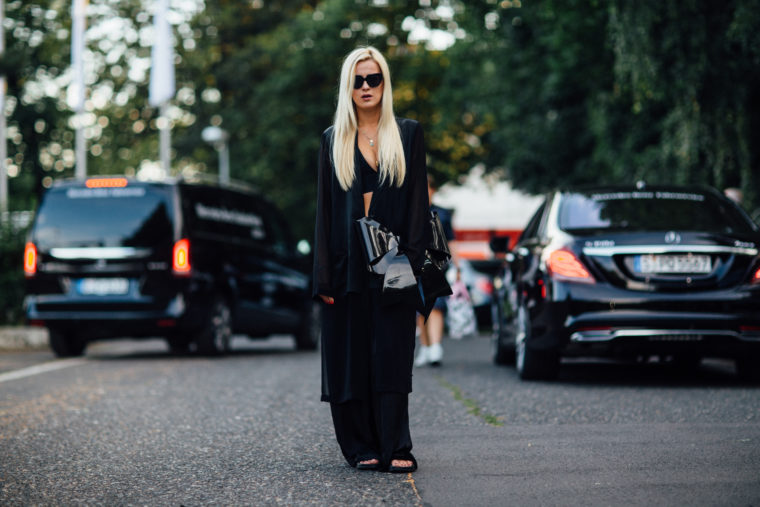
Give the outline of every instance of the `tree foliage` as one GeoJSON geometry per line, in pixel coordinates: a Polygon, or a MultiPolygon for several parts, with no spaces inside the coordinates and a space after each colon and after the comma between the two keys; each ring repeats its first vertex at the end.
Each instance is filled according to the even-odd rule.
{"type": "Polygon", "coordinates": [[[758,130],[760,38],[756,29],[760,16],[751,1],[737,0],[717,4],[704,0],[681,2],[603,0],[525,1],[468,3],[466,28],[472,36],[450,50],[454,68],[462,68],[467,76],[479,76],[479,87],[470,87],[472,111],[493,126],[484,140],[489,152],[484,162],[488,168],[504,167],[516,187],[536,192],[560,186],[593,182],[631,182],[642,179],[652,182],[703,183],[722,188],[733,186],[743,189],[749,208],[760,205],[755,187],[760,147],[758,130]]]}
{"type": "Polygon", "coordinates": [[[65,115],[53,90],[57,90],[68,63],[67,55],[59,50],[60,36],[66,32],[66,24],[70,24],[63,14],[55,9],[53,0],[46,0],[30,3],[15,0],[7,3],[5,15],[13,24],[6,24],[6,49],[0,64],[0,72],[6,76],[7,84],[6,110],[12,110],[8,123],[7,139],[10,143],[8,153],[10,164],[6,164],[10,174],[14,176],[9,197],[11,209],[26,209],[35,202],[34,197],[42,191],[45,172],[42,160],[46,160],[44,153],[54,153],[60,161],[57,167],[62,171],[66,166],[63,155],[73,146],[73,136],[66,127],[65,115]]]}
{"type": "MultiPolygon", "coordinates": [[[[309,237],[313,215],[315,163],[320,133],[331,123],[341,58],[359,44],[373,44],[386,54],[392,68],[396,113],[420,120],[424,124],[431,172],[441,179],[454,180],[477,164],[503,172],[517,188],[533,192],[582,183],[648,181],[740,186],[753,209],[760,201],[754,188],[759,146],[760,13],[751,0],[662,2],[657,0],[479,0],[285,0],[215,1],[171,0],[176,43],[177,94],[172,106],[173,172],[216,172],[217,158],[213,148],[200,141],[202,128],[213,123],[230,132],[232,177],[250,182],[286,210],[300,237],[309,237]],[[446,36],[453,45],[443,48],[418,35],[420,27],[428,35],[446,36]]],[[[73,175],[72,116],[66,105],[65,86],[69,80],[70,2],[58,0],[6,0],[8,46],[0,67],[9,80],[9,157],[18,175],[11,180],[11,209],[33,208],[36,194],[54,178],[73,175]]],[[[158,158],[157,111],[147,104],[152,12],[151,0],[90,0],[87,51],[89,173],[137,173],[158,158]]]]}
{"type": "MultiPolygon", "coordinates": [[[[265,4],[229,2],[210,5],[193,22],[200,32],[206,34],[194,50],[182,52],[182,59],[188,64],[180,71],[186,87],[195,89],[200,98],[191,109],[198,121],[188,129],[177,150],[203,157],[196,141],[203,126],[222,120],[222,126],[233,135],[230,142],[233,176],[253,183],[281,206],[292,219],[300,236],[310,236],[313,223],[317,151],[321,132],[331,124],[336,101],[338,74],[343,57],[358,45],[373,45],[386,54],[391,62],[396,111],[398,115],[413,117],[434,128],[435,122],[444,123],[431,100],[441,84],[444,55],[406,42],[402,25],[407,18],[426,15],[405,2],[394,2],[382,8],[354,0],[329,0],[322,2],[297,1],[265,4]],[[218,101],[203,101],[203,95],[218,97],[218,101]],[[229,25],[222,20],[237,20],[229,25]]],[[[429,135],[431,161],[440,160],[442,167],[457,166],[460,172],[475,162],[457,154],[456,142],[445,146],[435,135],[429,135]]]]}
{"type": "Polygon", "coordinates": [[[22,262],[24,250],[24,239],[26,231],[15,227],[9,222],[0,223],[0,323],[17,324],[23,322],[23,312],[22,305],[24,294],[24,273],[22,267],[22,262]]]}
{"type": "Polygon", "coordinates": [[[631,154],[631,163],[640,163],[642,176],[652,180],[707,183],[720,188],[731,186],[740,187],[754,203],[756,196],[753,168],[758,168],[760,129],[757,113],[760,109],[760,40],[756,29],[760,17],[752,2],[739,0],[717,4],[707,1],[694,1],[672,4],[649,0],[634,6],[627,2],[615,1],[611,7],[610,38],[614,42],[616,83],[620,88],[623,96],[631,105],[629,122],[634,125],[650,118],[656,122],[656,137],[649,145],[657,148],[649,159],[638,161],[635,152],[631,154]]]}

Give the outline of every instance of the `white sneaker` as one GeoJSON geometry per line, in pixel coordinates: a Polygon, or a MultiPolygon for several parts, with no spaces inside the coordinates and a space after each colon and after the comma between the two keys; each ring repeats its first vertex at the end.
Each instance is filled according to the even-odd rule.
{"type": "Polygon", "coordinates": [[[420,367],[426,365],[429,361],[429,357],[430,347],[426,346],[420,346],[418,352],[417,356],[414,362],[414,366],[420,367]]]}
{"type": "Polygon", "coordinates": [[[440,343],[434,344],[429,347],[429,351],[427,357],[427,358],[431,365],[436,366],[440,366],[443,355],[443,351],[442,347],[440,343]]]}

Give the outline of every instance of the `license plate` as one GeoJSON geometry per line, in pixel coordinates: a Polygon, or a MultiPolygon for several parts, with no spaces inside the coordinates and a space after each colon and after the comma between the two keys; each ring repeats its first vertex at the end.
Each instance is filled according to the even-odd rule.
{"type": "Polygon", "coordinates": [[[711,259],[709,255],[642,255],[634,257],[634,269],[639,273],[708,273],[712,270],[711,259]]]}
{"type": "Polygon", "coordinates": [[[122,278],[88,278],[79,280],[78,285],[78,292],[83,295],[122,295],[127,293],[129,288],[129,283],[128,279],[122,278]]]}

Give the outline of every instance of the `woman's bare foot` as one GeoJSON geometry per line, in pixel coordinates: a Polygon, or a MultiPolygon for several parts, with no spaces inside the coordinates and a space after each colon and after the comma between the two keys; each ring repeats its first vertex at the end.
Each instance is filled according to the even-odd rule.
{"type": "Polygon", "coordinates": [[[413,466],[413,462],[410,460],[405,460],[395,459],[391,461],[391,466],[395,467],[404,468],[408,468],[413,466]]]}
{"type": "Polygon", "coordinates": [[[363,465],[375,465],[379,464],[379,460],[374,458],[372,459],[365,460],[358,462],[358,464],[363,465]]]}

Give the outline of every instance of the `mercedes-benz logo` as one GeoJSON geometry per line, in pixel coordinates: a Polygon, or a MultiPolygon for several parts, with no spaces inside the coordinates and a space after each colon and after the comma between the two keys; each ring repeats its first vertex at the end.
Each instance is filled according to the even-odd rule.
{"type": "Polygon", "coordinates": [[[676,244],[681,242],[681,238],[679,234],[674,231],[670,231],[665,234],[664,241],[669,244],[676,244]]]}

